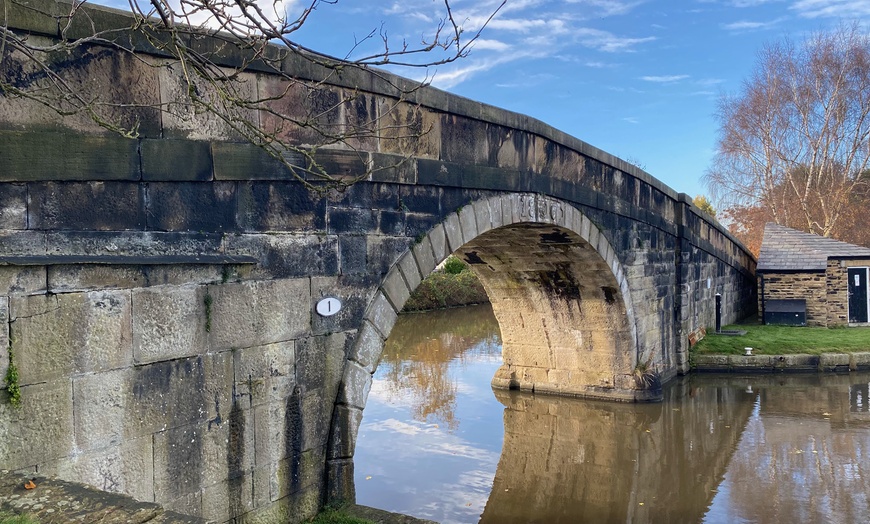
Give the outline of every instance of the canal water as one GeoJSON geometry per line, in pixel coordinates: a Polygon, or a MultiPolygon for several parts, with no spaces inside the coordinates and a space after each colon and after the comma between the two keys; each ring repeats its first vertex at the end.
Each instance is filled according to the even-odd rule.
{"type": "Polygon", "coordinates": [[[691,375],[668,384],[662,404],[623,404],[491,390],[490,380],[501,363],[499,331],[489,305],[401,316],[389,339],[373,383],[359,433],[355,457],[356,502],[446,523],[701,522],[705,523],[776,522],[825,523],[870,522],[870,374],[721,376],[691,375]]]}

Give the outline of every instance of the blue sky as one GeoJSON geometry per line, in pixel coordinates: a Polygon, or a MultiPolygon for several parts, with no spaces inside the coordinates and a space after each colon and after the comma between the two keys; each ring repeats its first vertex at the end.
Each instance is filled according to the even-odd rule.
{"type": "MultiPolygon", "coordinates": [[[[472,99],[535,117],[599,148],[637,164],[676,190],[693,195],[706,192],[699,180],[710,164],[715,147],[717,128],[715,113],[720,94],[737,92],[754,67],[756,53],[764,43],[788,37],[797,42],[810,32],[857,20],[870,27],[870,0],[509,0],[486,29],[469,57],[431,72],[434,86],[472,99]]],[[[404,38],[413,43],[430,32],[444,12],[442,0],[340,0],[336,5],[321,5],[297,37],[301,43],[336,56],[345,56],[355,40],[383,23],[395,47],[404,38]]],[[[472,32],[500,2],[494,0],[452,0],[454,18],[472,32]]],[[[397,70],[405,76],[421,77],[421,70],[397,70]]]]}
{"type": "MultiPolygon", "coordinates": [[[[392,71],[413,78],[431,78],[433,86],[476,100],[533,117],[641,167],[676,190],[694,195],[706,192],[699,179],[710,165],[716,142],[716,106],[721,94],[738,92],[742,82],[751,72],[762,44],[787,37],[798,42],[808,33],[856,21],[870,29],[870,0],[509,0],[487,27],[467,58],[429,71],[397,68],[392,71]]],[[[303,28],[292,37],[302,45],[342,58],[371,31],[384,27],[394,50],[406,39],[412,45],[431,34],[445,13],[443,0],[322,0],[303,28]]],[[[502,0],[450,0],[454,18],[469,33],[475,33],[502,0]]],[[[261,7],[272,10],[273,2],[293,19],[312,0],[254,0],[261,7]]],[[[377,37],[357,46],[357,54],[380,50],[377,37]]],[[[126,0],[96,0],[119,8],[129,8],[126,0]]],[[[137,0],[146,9],[148,0],[137,0]]],[[[167,0],[176,7],[180,0],[167,0]]]]}

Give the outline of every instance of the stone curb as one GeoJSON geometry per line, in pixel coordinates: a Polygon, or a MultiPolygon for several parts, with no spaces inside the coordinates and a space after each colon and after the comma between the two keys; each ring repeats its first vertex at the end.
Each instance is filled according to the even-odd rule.
{"type": "Polygon", "coordinates": [[[842,372],[870,370],[870,352],[858,353],[826,353],[819,355],[798,354],[784,355],[755,355],[751,356],[737,355],[697,355],[693,356],[692,372],[760,372],[764,373],[777,372],[842,372]]]}

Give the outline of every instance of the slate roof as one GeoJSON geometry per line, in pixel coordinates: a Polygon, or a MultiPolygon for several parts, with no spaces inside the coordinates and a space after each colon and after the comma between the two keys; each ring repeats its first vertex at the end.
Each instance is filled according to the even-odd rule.
{"type": "Polygon", "coordinates": [[[774,271],[825,271],[828,258],[870,257],[870,248],[850,244],[829,238],[803,232],[772,223],[766,223],[757,266],[757,272],[774,271]]]}

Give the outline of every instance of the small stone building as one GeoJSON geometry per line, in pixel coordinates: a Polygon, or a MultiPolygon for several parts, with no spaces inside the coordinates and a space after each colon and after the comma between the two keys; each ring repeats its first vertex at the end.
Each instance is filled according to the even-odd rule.
{"type": "Polygon", "coordinates": [[[868,325],[868,269],[870,265],[870,248],[859,246],[796,230],[769,222],[765,227],[757,268],[759,283],[759,312],[765,323],[783,323],[816,326],[868,325]]]}

